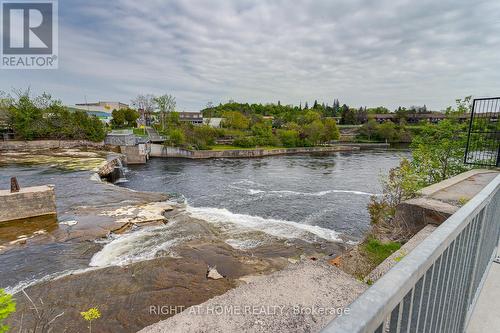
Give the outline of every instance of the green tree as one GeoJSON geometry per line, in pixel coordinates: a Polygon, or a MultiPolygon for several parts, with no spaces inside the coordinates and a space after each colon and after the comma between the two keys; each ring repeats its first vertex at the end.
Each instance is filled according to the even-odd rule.
{"type": "Polygon", "coordinates": [[[3,324],[3,320],[4,320],[9,317],[9,315],[16,311],[16,304],[14,300],[12,299],[12,295],[8,294],[2,289],[0,289],[0,333],[3,333],[8,331],[9,330],[9,326],[3,324]]]}
{"type": "Polygon", "coordinates": [[[168,137],[167,144],[173,146],[181,146],[185,144],[186,140],[183,130],[179,128],[173,128],[168,131],[168,137]]]}
{"type": "Polygon", "coordinates": [[[446,179],[469,169],[463,162],[467,137],[466,124],[462,124],[455,120],[451,119],[447,119],[440,122],[436,125],[430,124],[425,124],[420,134],[415,136],[411,145],[413,158],[413,164],[416,170],[421,176],[423,180],[423,185],[429,185],[446,179]]]}
{"type": "Polygon", "coordinates": [[[123,108],[124,119],[127,123],[127,126],[130,127],[136,127],[136,122],[139,117],[140,116],[138,112],[132,109],[128,108],[124,109],[123,108]]]}
{"type": "Polygon", "coordinates": [[[368,139],[368,140],[372,140],[373,137],[377,134],[379,125],[374,119],[370,119],[369,121],[362,126],[359,130],[359,134],[360,136],[368,139]]]}
{"type": "Polygon", "coordinates": [[[224,119],[223,124],[224,127],[236,129],[242,129],[240,130],[248,129],[250,122],[248,118],[240,112],[236,111],[227,111],[222,114],[224,119]]]}
{"type": "Polygon", "coordinates": [[[172,111],[173,112],[169,112],[166,117],[166,121],[168,125],[168,126],[175,127],[180,125],[181,124],[180,120],[180,116],[178,112],[172,111]]]}
{"type": "Polygon", "coordinates": [[[298,130],[289,129],[285,129],[287,130],[279,130],[278,133],[279,138],[284,147],[295,147],[299,146],[300,139],[298,130]]]}
{"type": "Polygon", "coordinates": [[[454,109],[451,105],[446,109],[445,113],[450,116],[462,115],[468,113],[470,113],[472,109],[472,96],[468,96],[462,99],[456,99],[456,106],[454,109]]]}
{"type": "Polygon", "coordinates": [[[306,136],[308,141],[311,145],[315,145],[319,143],[323,137],[325,131],[325,127],[321,120],[316,120],[311,123],[304,126],[304,132],[306,136]]]}
{"type": "Polygon", "coordinates": [[[125,120],[125,115],[123,111],[124,110],[118,110],[114,109],[112,112],[112,117],[111,122],[112,126],[116,128],[120,128],[124,126],[125,120]]]}
{"type": "Polygon", "coordinates": [[[302,124],[310,124],[321,119],[321,115],[319,112],[311,110],[307,110],[304,115],[299,119],[299,123],[302,124]]]}
{"type": "Polygon", "coordinates": [[[97,117],[88,115],[87,113],[81,110],[70,112],[67,108],[62,105],[61,101],[52,99],[50,95],[45,93],[37,97],[31,98],[29,90],[17,94],[17,98],[10,98],[8,108],[8,126],[14,130],[16,137],[25,140],[58,138],[56,139],[86,139],[94,141],[100,141],[104,139],[105,133],[104,125],[97,117]]]}
{"type": "Polygon", "coordinates": [[[167,94],[163,94],[165,95],[158,96],[154,98],[154,100],[158,108],[160,113],[160,117],[161,129],[165,131],[166,125],[166,115],[171,112],[175,111],[176,103],[175,97],[171,95],[167,94]]]}
{"type": "Polygon", "coordinates": [[[351,125],[356,124],[356,117],[355,110],[350,108],[345,104],[341,107],[341,124],[347,125],[351,125]]]}
{"type": "Polygon", "coordinates": [[[390,142],[394,141],[397,137],[397,133],[396,126],[393,122],[390,121],[386,121],[378,126],[377,133],[380,138],[384,140],[386,140],[390,142]]]}
{"type": "Polygon", "coordinates": [[[38,128],[39,130],[43,117],[43,111],[35,105],[28,94],[28,93],[22,95],[15,101],[11,104],[9,109],[12,122],[12,126],[16,135],[25,140],[31,140],[39,136],[38,128]]]}
{"type": "Polygon", "coordinates": [[[340,138],[340,133],[335,120],[336,119],[328,118],[324,120],[324,129],[322,137],[322,140],[326,142],[326,141],[337,140],[340,138]]]}

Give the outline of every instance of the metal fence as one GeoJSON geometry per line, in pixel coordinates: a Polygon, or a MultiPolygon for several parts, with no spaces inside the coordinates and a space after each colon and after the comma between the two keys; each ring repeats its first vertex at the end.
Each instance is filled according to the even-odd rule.
{"type": "Polygon", "coordinates": [[[470,121],[467,145],[465,156],[465,163],[470,164],[484,166],[496,166],[500,168],[500,98],[481,98],[479,99],[474,99],[470,121]]]}
{"type": "Polygon", "coordinates": [[[478,194],[440,226],[410,253],[355,301],[350,307],[350,314],[335,318],[322,332],[343,333],[370,332],[464,332],[492,260],[496,254],[500,233],[500,174],[478,194]]]}

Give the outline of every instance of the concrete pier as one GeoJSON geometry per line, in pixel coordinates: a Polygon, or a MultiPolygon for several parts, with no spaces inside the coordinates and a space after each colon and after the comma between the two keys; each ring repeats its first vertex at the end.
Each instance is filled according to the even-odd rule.
{"type": "Polygon", "coordinates": [[[11,193],[9,190],[0,190],[0,223],[8,221],[47,215],[57,215],[54,185],[46,185],[45,186],[41,186],[21,188],[18,192],[11,193]]]}

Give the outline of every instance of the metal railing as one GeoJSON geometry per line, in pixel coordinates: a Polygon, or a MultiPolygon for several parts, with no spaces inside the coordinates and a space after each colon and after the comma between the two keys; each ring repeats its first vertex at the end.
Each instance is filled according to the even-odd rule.
{"type": "Polygon", "coordinates": [[[355,301],[351,304],[349,314],[334,319],[322,332],[343,333],[370,332],[464,332],[496,251],[500,235],[500,174],[465,205],[449,218],[402,260],[355,301]]]}
{"type": "Polygon", "coordinates": [[[500,96],[496,98],[478,98],[473,100],[472,109],[469,126],[467,143],[464,162],[468,164],[493,167],[495,166],[500,167],[500,96]]]}

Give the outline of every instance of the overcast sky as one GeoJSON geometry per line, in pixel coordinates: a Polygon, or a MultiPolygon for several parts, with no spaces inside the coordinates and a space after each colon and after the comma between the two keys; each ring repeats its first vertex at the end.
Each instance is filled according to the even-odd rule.
{"type": "Polygon", "coordinates": [[[316,99],[331,104],[335,98],[352,106],[387,106],[392,109],[398,106],[423,105],[439,110],[453,103],[455,99],[466,95],[483,96],[500,95],[500,1],[428,0],[377,0],[243,1],[81,0],[59,0],[59,70],[0,70],[0,91],[30,86],[36,92],[47,91],[67,104],[89,101],[116,100],[127,102],[139,93],[170,93],[176,97],[179,110],[199,110],[209,101],[217,103],[229,100],[266,103],[280,100],[282,104],[312,103],[316,99]]]}

